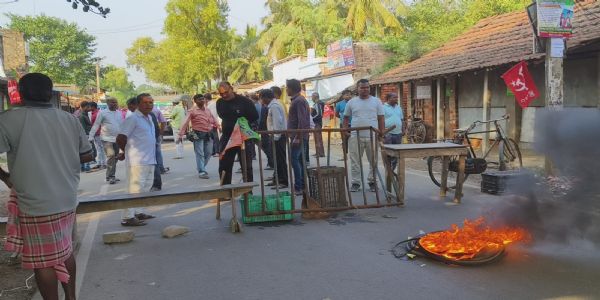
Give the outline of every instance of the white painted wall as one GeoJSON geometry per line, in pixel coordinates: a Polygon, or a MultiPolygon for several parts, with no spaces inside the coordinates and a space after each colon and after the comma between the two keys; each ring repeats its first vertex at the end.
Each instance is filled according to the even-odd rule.
{"type": "MultiPolygon", "coordinates": [[[[485,121],[482,120],[483,112],[483,108],[459,108],[459,128],[465,129],[471,125],[474,121],[478,120],[485,121]]],[[[505,108],[491,108],[491,119],[497,119],[502,117],[506,112],[505,108]]],[[[498,122],[506,132],[506,121],[498,122]]],[[[480,125],[472,131],[480,131],[484,130],[484,127],[480,125]]],[[[473,135],[473,137],[481,138],[483,134],[476,134],[478,135],[473,135]]],[[[495,138],[495,133],[490,133],[490,139],[495,138]]],[[[492,123],[490,130],[495,129],[492,123]]]]}
{"type": "Polygon", "coordinates": [[[521,137],[521,142],[529,143],[533,143],[535,138],[535,118],[537,111],[543,109],[543,107],[529,107],[522,110],[521,137]]]}
{"type": "Polygon", "coordinates": [[[312,82],[313,86],[313,90],[317,91],[319,94],[321,99],[329,98],[337,94],[342,91],[346,88],[354,84],[354,80],[352,74],[346,74],[344,75],[316,80],[312,82]]]}
{"type": "Polygon", "coordinates": [[[298,57],[288,61],[273,66],[273,77],[274,85],[280,86],[284,86],[287,79],[299,79],[300,72],[300,68],[302,65],[302,57],[298,57]]]}
{"type": "Polygon", "coordinates": [[[290,79],[294,79],[301,80],[319,75],[321,71],[319,64],[322,63],[323,58],[316,58],[308,60],[298,57],[289,61],[279,64],[275,65],[273,68],[273,79],[274,85],[281,86],[285,85],[286,80],[290,79]]]}

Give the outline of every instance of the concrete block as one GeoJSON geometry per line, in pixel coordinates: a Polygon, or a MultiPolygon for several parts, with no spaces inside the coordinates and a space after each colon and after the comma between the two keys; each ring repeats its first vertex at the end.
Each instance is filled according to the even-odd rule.
{"type": "Polygon", "coordinates": [[[131,230],[122,230],[124,231],[120,231],[108,232],[103,234],[103,242],[106,244],[122,243],[126,243],[131,241],[134,239],[135,233],[131,230]]]}
{"type": "Polygon", "coordinates": [[[172,225],[163,229],[162,234],[163,237],[168,238],[172,238],[177,236],[182,235],[190,231],[189,227],[180,226],[176,225],[172,225]]]}

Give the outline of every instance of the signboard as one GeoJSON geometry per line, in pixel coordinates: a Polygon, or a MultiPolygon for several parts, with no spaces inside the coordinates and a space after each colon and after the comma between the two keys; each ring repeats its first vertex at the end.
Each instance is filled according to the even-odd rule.
{"type": "Polygon", "coordinates": [[[327,63],[329,71],[339,71],[344,69],[351,70],[354,68],[355,63],[355,59],[353,49],[353,43],[352,38],[349,37],[335,42],[327,46],[327,63]]]}
{"type": "Polygon", "coordinates": [[[512,91],[518,104],[523,108],[527,108],[531,102],[540,96],[539,92],[528,70],[526,62],[522,61],[510,69],[501,76],[510,90],[512,91]]]}
{"type": "Polygon", "coordinates": [[[429,85],[421,85],[416,87],[416,95],[415,99],[431,99],[431,86],[429,85]]]}
{"type": "Polygon", "coordinates": [[[572,25],[574,13],[574,0],[539,0],[537,3],[537,14],[538,36],[546,38],[560,37],[567,38],[571,37],[572,33],[572,25]]]}

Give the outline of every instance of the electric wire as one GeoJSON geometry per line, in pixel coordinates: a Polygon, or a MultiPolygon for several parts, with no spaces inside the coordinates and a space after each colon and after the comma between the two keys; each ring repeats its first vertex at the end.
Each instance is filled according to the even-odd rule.
{"type": "Polygon", "coordinates": [[[156,24],[154,23],[165,21],[163,20],[165,19],[161,18],[160,19],[156,19],[148,22],[134,25],[132,25],[121,27],[114,28],[98,29],[90,31],[89,33],[93,34],[97,33],[112,32],[126,30],[135,29],[143,27],[149,27],[146,25],[156,24]]]}
{"type": "Polygon", "coordinates": [[[162,27],[162,23],[158,25],[150,26],[146,27],[133,29],[127,30],[116,31],[110,32],[92,33],[90,31],[90,34],[96,35],[113,34],[124,33],[137,31],[153,29],[162,27]]]}

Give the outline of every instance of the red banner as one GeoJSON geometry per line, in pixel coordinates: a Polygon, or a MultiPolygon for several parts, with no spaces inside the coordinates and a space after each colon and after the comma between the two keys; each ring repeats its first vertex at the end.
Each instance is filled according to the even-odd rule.
{"type": "Polygon", "coordinates": [[[20,95],[18,91],[18,84],[16,80],[9,80],[8,83],[8,91],[10,103],[12,105],[20,105],[21,103],[21,99],[20,95]]]}
{"type": "Polygon", "coordinates": [[[540,96],[539,92],[528,70],[526,62],[522,61],[510,69],[505,73],[501,76],[510,90],[512,91],[518,104],[523,108],[527,108],[532,101],[536,99],[540,96]]]}

